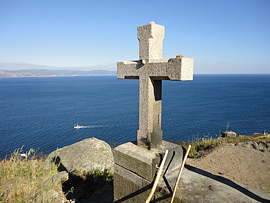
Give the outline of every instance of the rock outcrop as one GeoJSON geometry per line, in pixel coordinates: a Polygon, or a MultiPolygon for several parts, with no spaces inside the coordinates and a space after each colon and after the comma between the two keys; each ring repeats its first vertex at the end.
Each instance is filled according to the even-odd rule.
{"type": "Polygon", "coordinates": [[[58,164],[59,164],[60,170],[64,170],[69,173],[78,172],[87,172],[96,170],[113,172],[113,166],[114,162],[112,150],[110,146],[105,142],[95,138],[89,138],[68,146],[64,147],[53,152],[48,156],[45,162],[45,167],[48,167],[53,161],[58,164]]]}
{"type": "Polygon", "coordinates": [[[223,137],[235,137],[238,135],[234,132],[230,131],[226,131],[224,132],[223,132],[220,134],[222,138],[223,137]]]}
{"type": "Polygon", "coordinates": [[[247,142],[239,143],[235,146],[241,146],[247,148],[258,150],[262,152],[270,152],[270,141],[261,141],[257,142],[247,142]]]}

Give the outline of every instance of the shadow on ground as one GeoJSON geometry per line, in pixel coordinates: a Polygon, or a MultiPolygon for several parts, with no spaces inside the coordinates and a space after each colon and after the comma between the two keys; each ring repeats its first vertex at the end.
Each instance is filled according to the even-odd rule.
{"type": "Polygon", "coordinates": [[[68,172],[69,179],[62,184],[62,188],[63,192],[68,200],[75,200],[76,203],[85,203],[89,202],[102,203],[109,203],[113,202],[113,184],[112,175],[108,172],[95,171],[90,173],[84,174],[79,173],[75,171],[69,173],[65,167],[61,163],[60,157],[55,157],[53,160],[54,163],[58,165],[58,172],[64,171],[68,172]]]}
{"type": "Polygon", "coordinates": [[[204,170],[194,167],[190,165],[186,164],[185,167],[187,169],[194,172],[204,176],[212,179],[229,186],[249,197],[259,202],[270,202],[270,200],[265,199],[252,192],[236,183],[228,179],[221,176],[215,175],[204,170]]]}
{"type": "Polygon", "coordinates": [[[106,177],[100,175],[92,174],[84,175],[83,177],[72,174],[69,174],[69,180],[63,183],[62,186],[63,191],[67,199],[70,200],[75,199],[76,203],[89,202],[113,202],[112,181],[113,180],[106,180],[106,177]],[[103,193],[103,194],[98,195],[98,193],[103,193]],[[105,200],[108,199],[107,201],[105,200]]]}

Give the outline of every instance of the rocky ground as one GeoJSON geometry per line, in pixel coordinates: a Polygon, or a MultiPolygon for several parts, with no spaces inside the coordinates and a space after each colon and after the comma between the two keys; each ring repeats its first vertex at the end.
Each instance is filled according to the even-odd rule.
{"type": "MultiPolygon", "coordinates": [[[[224,198],[225,202],[249,202],[259,201],[260,202],[267,202],[270,198],[270,141],[244,142],[236,144],[228,143],[222,144],[206,152],[204,157],[187,160],[186,167],[181,178],[178,191],[186,198],[193,197],[192,202],[201,202],[203,199],[206,202],[216,202],[224,198]],[[251,188],[257,189],[257,192],[251,188]]],[[[79,174],[78,172],[85,168],[90,171],[93,167],[101,169],[111,169],[113,165],[113,155],[110,146],[102,141],[91,138],[60,149],[50,154],[45,162],[45,168],[50,168],[50,161],[59,162],[59,170],[62,171],[50,179],[56,182],[65,181],[62,186],[63,191],[58,191],[48,195],[57,202],[70,202],[69,200],[76,199],[76,202],[100,202],[105,203],[113,202],[113,188],[110,173],[102,173],[98,171],[94,174],[79,174]],[[62,198],[65,193],[66,197],[62,198]]],[[[0,188],[0,201],[6,199],[5,192],[9,190],[4,187],[4,183],[1,179],[0,188]]],[[[18,191],[11,199],[20,199],[18,191]]],[[[42,161],[42,168],[44,167],[42,161]]]]}
{"type": "Polygon", "coordinates": [[[213,152],[204,157],[197,159],[188,159],[187,164],[206,171],[211,173],[215,175],[222,176],[236,182],[244,184],[260,190],[266,193],[270,193],[270,148],[269,146],[270,142],[255,143],[253,142],[248,143],[230,144],[225,144],[214,149],[213,152]]]}
{"type": "MultiPolygon", "coordinates": [[[[261,141],[257,142],[251,142],[235,144],[223,144],[217,147],[210,153],[203,157],[195,159],[188,159],[186,164],[187,166],[180,181],[178,192],[179,190],[180,194],[183,190],[185,196],[193,194],[199,197],[191,200],[193,202],[201,202],[203,199],[206,202],[215,202],[220,201],[223,197],[224,202],[255,202],[253,201],[265,202],[269,199],[269,195],[265,196],[260,193],[257,193],[249,188],[245,188],[250,192],[246,197],[242,191],[234,190],[231,186],[219,184],[222,182],[217,182],[203,176],[199,176],[196,173],[188,172],[191,166],[221,177],[231,180],[237,184],[242,184],[259,190],[270,195],[270,141],[261,141]],[[254,194],[258,195],[258,198],[251,198],[250,194],[254,194]],[[190,185],[193,192],[187,192],[190,185]],[[196,181],[202,182],[202,184],[196,183],[196,181]],[[190,184],[188,182],[190,181],[195,183],[190,184]],[[211,186],[211,190],[206,190],[211,186]],[[207,187],[203,184],[210,185],[207,187]]],[[[112,202],[113,194],[113,189],[111,185],[106,185],[94,193],[91,197],[91,202],[112,202]]]]}
{"type": "MultiPolygon", "coordinates": [[[[251,142],[235,144],[223,144],[217,147],[210,153],[203,157],[195,159],[187,159],[186,168],[183,173],[179,186],[178,192],[183,194],[183,201],[192,202],[258,202],[267,202],[270,198],[270,141],[261,141],[257,142],[251,142]],[[192,167],[207,172],[205,173],[214,174],[210,178],[192,171],[192,167]],[[219,177],[216,182],[212,177],[216,175],[219,177]],[[224,179],[227,183],[223,184],[224,179]]],[[[104,196],[100,195],[95,195],[94,198],[95,202],[100,202],[104,201],[104,196]]],[[[112,188],[108,188],[105,194],[112,194],[112,188]]],[[[103,194],[103,190],[99,192],[103,194]]]]}

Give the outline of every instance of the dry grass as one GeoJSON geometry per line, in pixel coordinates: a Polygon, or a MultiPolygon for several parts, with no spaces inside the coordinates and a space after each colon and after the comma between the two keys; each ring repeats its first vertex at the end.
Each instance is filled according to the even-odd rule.
{"type": "Polygon", "coordinates": [[[228,143],[232,143],[236,144],[242,142],[253,142],[266,141],[270,140],[270,134],[257,134],[256,132],[256,134],[249,136],[245,135],[241,135],[237,137],[233,138],[222,138],[228,143]]]}
{"type": "Polygon", "coordinates": [[[214,139],[212,138],[208,138],[208,137],[200,139],[196,139],[196,141],[190,142],[182,142],[178,144],[182,144],[186,149],[190,143],[191,149],[188,157],[191,158],[196,158],[204,156],[213,150],[214,148],[219,146],[225,143],[231,143],[235,144],[243,142],[254,142],[265,141],[270,140],[270,134],[255,134],[253,135],[248,136],[246,135],[242,135],[235,137],[224,138],[220,137],[214,139]]]}
{"type": "Polygon", "coordinates": [[[25,153],[25,157],[21,157],[22,148],[17,150],[11,155],[9,159],[5,159],[0,162],[0,202],[56,202],[55,194],[62,189],[61,185],[55,185],[50,179],[57,174],[57,166],[53,164],[50,169],[44,169],[44,159],[39,159],[36,155],[36,151],[32,149],[25,153]]]}
{"type": "Polygon", "coordinates": [[[50,164],[50,168],[44,168],[45,157],[37,156],[35,150],[31,149],[25,153],[24,157],[21,156],[22,148],[21,148],[13,152],[10,157],[0,161],[0,202],[53,202],[62,202],[62,200],[73,199],[81,200],[89,197],[92,193],[105,184],[112,184],[112,174],[108,172],[103,172],[98,170],[86,172],[85,173],[79,172],[73,174],[69,174],[69,180],[63,183],[61,182],[57,183],[55,182],[58,171],[59,164],[57,165],[53,163],[50,164]]]}

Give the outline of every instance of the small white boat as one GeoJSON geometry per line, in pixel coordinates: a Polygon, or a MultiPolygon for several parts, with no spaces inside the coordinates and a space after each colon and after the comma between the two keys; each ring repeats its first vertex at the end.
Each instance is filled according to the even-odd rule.
{"type": "Polygon", "coordinates": [[[78,122],[77,125],[74,125],[74,129],[79,129],[83,127],[79,125],[78,126],[78,122]]]}

